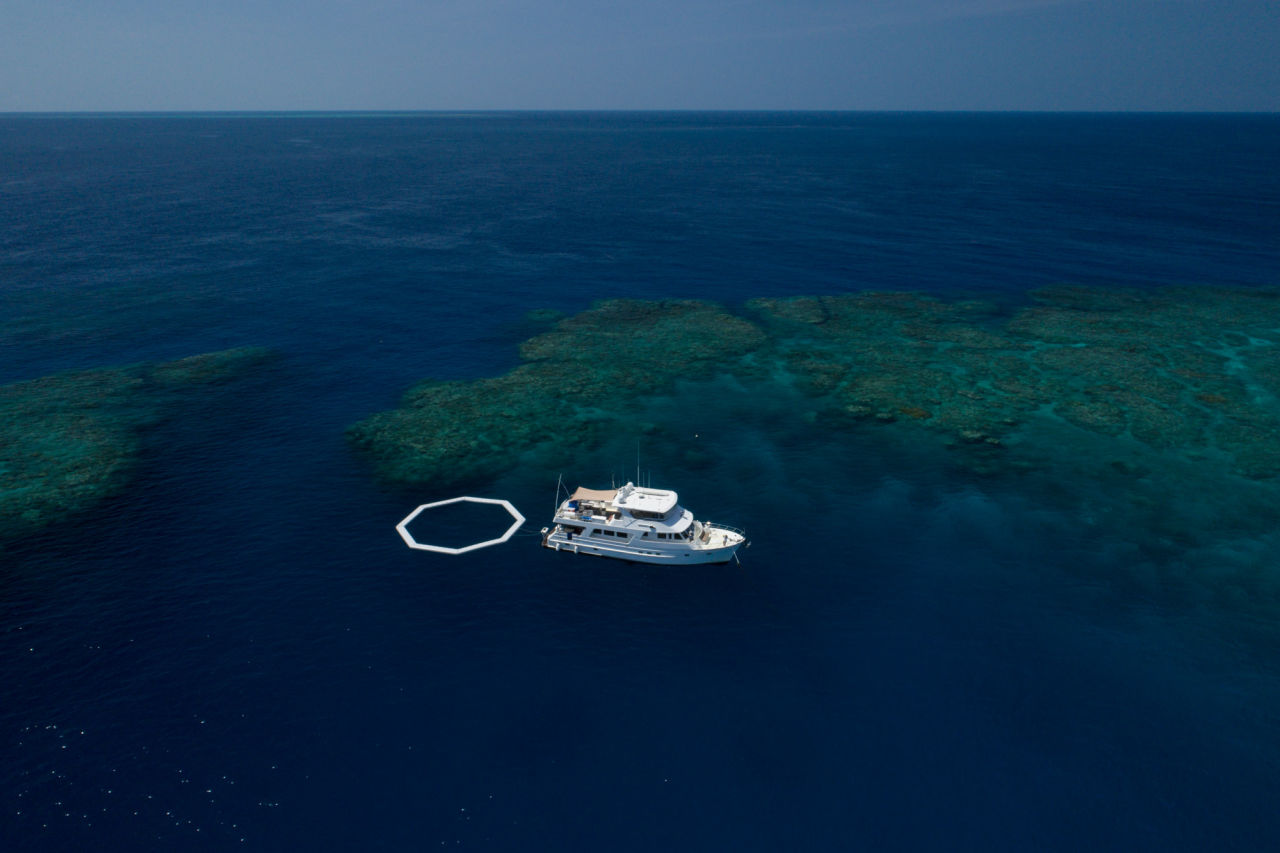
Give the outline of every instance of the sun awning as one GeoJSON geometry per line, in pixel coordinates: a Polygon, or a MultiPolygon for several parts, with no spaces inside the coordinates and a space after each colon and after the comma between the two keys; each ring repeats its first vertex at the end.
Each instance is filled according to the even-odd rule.
{"type": "Polygon", "coordinates": [[[582,487],[578,487],[571,496],[571,500],[583,500],[609,502],[613,501],[617,493],[617,489],[605,490],[595,490],[582,487]]]}

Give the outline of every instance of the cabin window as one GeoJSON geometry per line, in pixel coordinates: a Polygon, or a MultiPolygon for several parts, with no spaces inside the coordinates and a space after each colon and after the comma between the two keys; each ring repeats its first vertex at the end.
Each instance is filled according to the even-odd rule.
{"type": "Polygon", "coordinates": [[[635,509],[631,509],[631,515],[637,519],[654,520],[660,520],[664,518],[666,514],[657,512],[635,509]]]}

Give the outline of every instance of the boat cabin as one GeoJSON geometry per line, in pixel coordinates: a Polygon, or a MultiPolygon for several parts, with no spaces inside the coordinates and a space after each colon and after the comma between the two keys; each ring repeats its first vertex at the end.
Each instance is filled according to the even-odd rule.
{"type": "Polygon", "coordinates": [[[694,522],[692,513],[678,506],[678,494],[670,490],[639,487],[628,483],[617,489],[597,490],[578,487],[562,505],[556,515],[556,521],[565,525],[566,530],[578,536],[633,538],[656,540],[691,540],[694,536],[694,522]]]}

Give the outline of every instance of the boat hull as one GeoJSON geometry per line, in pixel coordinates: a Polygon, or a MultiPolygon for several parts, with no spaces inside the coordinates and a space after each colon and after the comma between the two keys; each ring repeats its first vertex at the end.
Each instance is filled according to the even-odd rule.
{"type": "Polygon", "coordinates": [[[737,550],[743,543],[739,541],[719,548],[690,548],[676,549],[638,548],[626,545],[585,541],[580,537],[569,539],[558,530],[544,537],[543,546],[559,552],[602,557],[632,562],[660,565],[687,565],[724,564],[733,559],[737,550]]]}

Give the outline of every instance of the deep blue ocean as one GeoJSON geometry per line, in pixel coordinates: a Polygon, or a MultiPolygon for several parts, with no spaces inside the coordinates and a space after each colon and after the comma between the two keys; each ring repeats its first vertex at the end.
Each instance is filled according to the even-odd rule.
{"type": "MultiPolygon", "coordinates": [[[[658,442],[643,449],[647,474],[702,516],[745,527],[754,542],[737,565],[678,571],[555,555],[522,534],[503,546],[454,558],[408,550],[393,527],[414,505],[449,494],[384,486],[344,440],[345,427],[395,403],[419,379],[495,376],[516,365],[530,309],[582,310],[601,297],[699,297],[737,307],[751,297],[900,289],[1020,303],[1031,289],[1055,283],[1137,287],[1280,284],[1280,116],[1210,115],[520,113],[513,114],[0,116],[0,383],[248,345],[272,348],[275,361],[150,430],[133,486],[101,506],[0,552],[0,850],[71,850],[1269,850],[1280,844],[1280,600],[1241,611],[1218,604],[1195,567],[1172,561],[1134,580],[1122,549],[1095,540],[1049,496],[961,478],[923,449],[796,436],[780,413],[787,401],[671,397],[660,405],[686,412],[709,464],[685,472],[658,442]]],[[[533,533],[548,520],[559,470],[520,470],[474,488],[518,505],[533,533]]],[[[634,446],[596,450],[572,476],[594,487],[634,472],[634,446]]],[[[1253,551],[1259,575],[1280,571],[1274,539],[1253,551]]]]}

